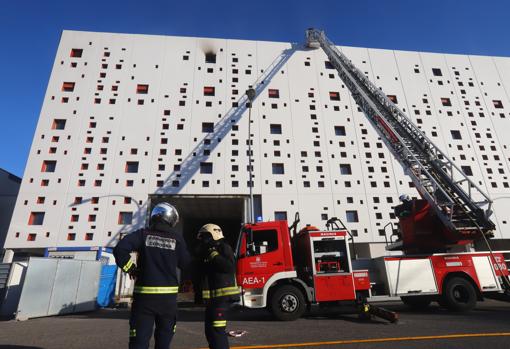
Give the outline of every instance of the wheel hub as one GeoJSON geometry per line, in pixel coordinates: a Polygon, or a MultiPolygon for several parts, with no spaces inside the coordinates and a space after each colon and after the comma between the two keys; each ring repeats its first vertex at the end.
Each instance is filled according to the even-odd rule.
{"type": "Polygon", "coordinates": [[[291,294],[288,294],[281,298],[281,309],[286,312],[292,312],[296,310],[298,306],[299,302],[296,296],[291,294]]]}
{"type": "Polygon", "coordinates": [[[465,303],[468,301],[469,297],[468,293],[467,292],[464,287],[460,286],[457,286],[453,288],[453,296],[457,302],[465,303]]]}

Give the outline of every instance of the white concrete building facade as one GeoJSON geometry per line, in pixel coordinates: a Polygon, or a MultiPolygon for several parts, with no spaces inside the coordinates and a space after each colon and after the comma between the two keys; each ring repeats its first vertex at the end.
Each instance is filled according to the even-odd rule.
{"type": "MultiPolygon", "coordinates": [[[[176,203],[184,218],[181,228],[191,236],[199,224],[212,220],[222,222],[234,231],[248,218],[246,202],[249,191],[248,152],[248,113],[243,95],[246,89],[263,81],[252,107],[254,193],[256,197],[256,215],[265,220],[288,218],[291,222],[296,211],[301,214],[301,222],[323,227],[328,218],[337,216],[355,233],[357,242],[384,243],[386,223],[395,222],[393,210],[401,193],[418,194],[360,110],[320,49],[312,50],[288,43],[64,31],[59,46],[5,245],[9,249],[34,251],[50,247],[113,246],[121,235],[145,225],[149,206],[162,199],[176,203]]],[[[510,136],[510,58],[395,51],[339,46],[341,50],[413,120],[444,151],[494,199],[494,220],[497,226],[496,239],[510,239],[510,136]]]]}

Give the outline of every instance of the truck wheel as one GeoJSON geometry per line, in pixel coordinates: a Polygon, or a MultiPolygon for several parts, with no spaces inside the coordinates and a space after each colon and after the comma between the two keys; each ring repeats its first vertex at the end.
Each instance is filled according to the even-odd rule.
{"type": "Polygon", "coordinates": [[[430,305],[431,301],[430,297],[422,296],[402,296],[401,299],[404,304],[412,309],[421,310],[425,309],[430,305]]]}
{"type": "Polygon", "coordinates": [[[301,291],[293,285],[285,285],[278,288],[272,293],[270,300],[270,309],[275,318],[282,321],[292,321],[301,317],[306,309],[305,299],[301,291]]]}
{"type": "Polygon", "coordinates": [[[477,296],[476,291],[472,284],[464,278],[460,277],[453,277],[447,281],[443,289],[442,301],[449,310],[456,311],[468,311],[474,308],[476,304],[477,300],[477,296]]]}

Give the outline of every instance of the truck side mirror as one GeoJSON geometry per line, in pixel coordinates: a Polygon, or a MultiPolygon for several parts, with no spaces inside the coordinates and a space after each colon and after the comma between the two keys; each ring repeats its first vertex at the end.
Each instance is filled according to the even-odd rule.
{"type": "Polygon", "coordinates": [[[249,256],[257,254],[257,252],[256,247],[254,243],[250,243],[249,245],[248,243],[247,250],[249,256]]]}

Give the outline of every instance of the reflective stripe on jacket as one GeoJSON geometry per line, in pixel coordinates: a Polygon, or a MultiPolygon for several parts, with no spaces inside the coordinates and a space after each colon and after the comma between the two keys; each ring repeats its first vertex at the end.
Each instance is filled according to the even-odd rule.
{"type": "Polygon", "coordinates": [[[129,272],[132,268],[136,267],[137,269],[134,293],[139,294],[174,294],[178,292],[178,286],[179,282],[178,277],[177,268],[183,269],[187,268],[190,261],[190,257],[184,240],[181,234],[173,231],[164,231],[156,229],[141,229],[127,235],[118,243],[113,252],[117,265],[125,272],[129,272]],[[138,256],[136,264],[131,260],[131,252],[137,252],[138,256]]]}
{"type": "Polygon", "coordinates": [[[222,240],[221,240],[208,251],[203,261],[202,268],[203,277],[202,280],[202,298],[207,299],[222,297],[228,297],[233,300],[237,300],[240,293],[240,289],[237,285],[235,271],[235,261],[233,252],[230,246],[222,240]]]}
{"type": "Polygon", "coordinates": [[[134,289],[134,293],[143,294],[174,294],[178,293],[178,286],[166,286],[168,287],[160,286],[156,287],[148,286],[135,286],[134,289]]]}

